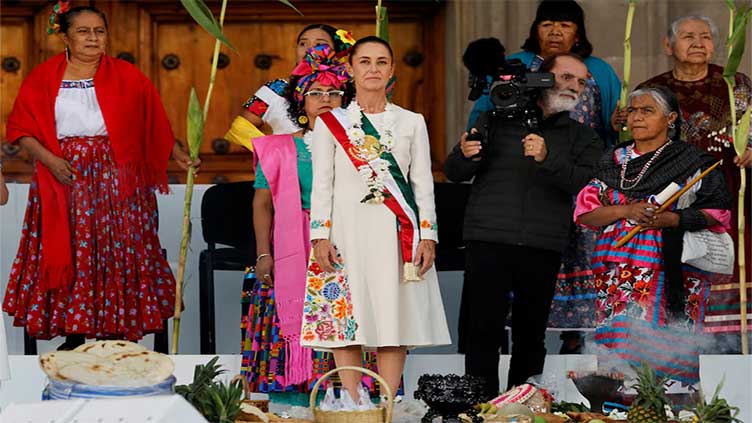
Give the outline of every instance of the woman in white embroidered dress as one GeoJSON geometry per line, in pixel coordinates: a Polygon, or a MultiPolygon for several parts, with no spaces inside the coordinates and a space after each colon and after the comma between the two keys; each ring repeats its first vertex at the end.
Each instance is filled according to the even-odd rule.
{"type": "MultiPolygon", "coordinates": [[[[311,199],[311,238],[313,245],[312,262],[309,267],[301,344],[318,349],[332,349],[337,366],[360,365],[362,349],[377,349],[378,368],[394,393],[399,388],[407,348],[451,344],[434,263],[437,234],[429,139],[423,116],[387,102],[385,88],[394,70],[393,54],[389,44],[376,37],[366,37],[355,44],[351,52],[350,65],[356,91],[355,101],[345,109],[336,109],[320,116],[313,132],[312,152],[313,164],[313,183],[311,199]]],[[[342,381],[352,397],[356,399],[360,375],[354,372],[341,372],[342,381]]]]}

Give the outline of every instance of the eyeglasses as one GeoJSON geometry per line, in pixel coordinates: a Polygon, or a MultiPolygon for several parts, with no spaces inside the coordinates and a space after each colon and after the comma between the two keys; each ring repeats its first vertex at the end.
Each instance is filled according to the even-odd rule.
{"type": "Polygon", "coordinates": [[[312,90],[305,93],[304,96],[309,96],[315,99],[321,99],[325,97],[329,97],[333,99],[339,99],[344,96],[345,92],[341,90],[324,91],[318,90],[312,90]]]}

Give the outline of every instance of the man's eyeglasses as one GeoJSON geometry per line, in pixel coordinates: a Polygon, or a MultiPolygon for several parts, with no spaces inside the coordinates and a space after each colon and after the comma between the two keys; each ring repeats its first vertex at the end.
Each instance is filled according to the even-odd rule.
{"type": "Polygon", "coordinates": [[[325,97],[329,97],[333,99],[339,99],[344,96],[345,92],[341,90],[324,91],[318,90],[312,90],[305,93],[304,96],[309,96],[315,99],[321,99],[325,97]]]}

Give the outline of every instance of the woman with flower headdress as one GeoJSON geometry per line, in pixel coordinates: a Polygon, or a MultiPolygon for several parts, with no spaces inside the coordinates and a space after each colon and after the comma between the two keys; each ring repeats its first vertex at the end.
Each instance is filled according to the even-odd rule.
{"type": "MultiPolygon", "coordinates": [[[[347,108],[338,108],[320,115],[313,131],[312,154],[314,166],[311,200],[311,237],[314,252],[309,266],[301,337],[304,346],[333,351],[337,366],[359,366],[363,349],[376,350],[379,372],[394,392],[398,389],[408,348],[450,344],[450,340],[434,263],[437,232],[429,140],[426,125],[422,116],[388,102],[385,88],[394,71],[393,53],[388,43],[378,37],[370,36],[355,42],[349,60],[356,96],[347,108]]],[[[353,398],[358,398],[359,373],[347,371],[340,374],[343,384],[353,398]]]]}
{"type": "MultiPolygon", "coordinates": [[[[240,115],[235,118],[230,129],[225,135],[225,139],[253,151],[252,139],[264,135],[261,129],[266,126],[271,129],[272,134],[288,134],[297,131],[306,124],[304,116],[296,117],[302,121],[295,121],[287,113],[289,105],[285,93],[290,83],[284,79],[276,79],[266,83],[244,104],[240,115]]],[[[322,44],[329,45],[338,57],[346,57],[350,48],[355,42],[350,33],[342,29],[338,29],[326,24],[312,24],[305,27],[298,35],[296,39],[295,64],[300,63],[309,48],[322,44]]]]}
{"type": "Polygon", "coordinates": [[[298,130],[289,135],[271,135],[252,139],[257,160],[253,217],[257,244],[256,280],[250,294],[250,304],[241,371],[247,376],[252,392],[272,393],[274,402],[294,402],[293,393],[308,392],[319,377],[333,367],[332,355],[300,346],[300,332],[305,291],[307,261],[310,253],[308,213],[311,199],[312,168],[310,148],[312,131],[317,115],[341,106],[346,99],[345,86],[349,79],[346,64],[329,45],[320,45],[310,49],[292,73],[285,100],[289,103],[288,113],[296,122],[300,122],[298,130]]]}
{"type": "Polygon", "coordinates": [[[108,27],[104,14],[94,7],[84,6],[68,10],[68,3],[58,3],[50,20],[66,45],[65,52],[55,56],[33,69],[23,82],[7,124],[7,139],[27,149],[36,160],[19,250],[10,272],[3,309],[14,317],[14,326],[24,326],[31,337],[46,339],[58,336],[69,336],[60,349],[73,348],[87,337],[138,340],[146,334],[164,330],[162,321],[173,315],[175,282],[168,263],[162,256],[157,230],[156,190],[167,192],[167,163],[176,142],[156,88],[135,66],[105,54],[108,27]]]}

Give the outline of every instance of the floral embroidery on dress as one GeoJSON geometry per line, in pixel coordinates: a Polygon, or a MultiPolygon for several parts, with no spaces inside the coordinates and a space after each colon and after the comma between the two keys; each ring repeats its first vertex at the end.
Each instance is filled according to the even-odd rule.
{"type": "Polygon", "coordinates": [[[78,80],[62,80],[60,88],[65,89],[73,89],[77,88],[81,89],[94,88],[94,82],[93,77],[92,79],[78,80]]]}
{"type": "Polygon", "coordinates": [[[358,325],[354,318],[350,290],[343,264],[335,263],[335,271],[331,273],[326,272],[315,262],[312,253],[307,273],[307,282],[304,306],[304,320],[302,328],[302,336],[304,341],[328,341],[333,342],[354,341],[358,325]]]}
{"type": "Polygon", "coordinates": [[[331,221],[328,219],[312,219],[310,223],[311,227],[311,230],[314,230],[322,228],[331,228],[331,221]]]}
{"type": "Polygon", "coordinates": [[[420,226],[421,229],[426,229],[436,231],[438,230],[438,226],[436,222],[427,220],[425,220],[425,219],[421,221],[420,226]]]}

